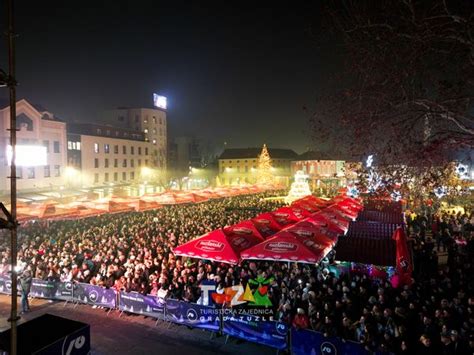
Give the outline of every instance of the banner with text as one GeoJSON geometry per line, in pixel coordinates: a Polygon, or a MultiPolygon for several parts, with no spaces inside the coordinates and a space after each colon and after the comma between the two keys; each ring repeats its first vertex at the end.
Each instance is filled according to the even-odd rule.
{"type": "Polygon", "coordinates": [[[122,291],[120,294],[119,305],[119,309],[122,311],[138,314],[146,315],[155,318],[164,319],[165,301],[154,296],[148,295],[143,295],[139,293],[135,292],[126,293],[122,291]]]}
{"type": "Polygon", "coordinates": [[[168,299],[166,301],[166,320],[172,322],[184,325],[218,332],[220,330],[219,309],[211,307],[174,300],[168,299]]]}
{"type": "Polygon", "coordinates": [[[80,283],[75,283],[73,286],[73,300],[83,303],[111,308],[116,308],[116,292],[112,289],[108,289],[98,286],[88,284],[80,283]]]}
{"type": "Polygon", "coordinates": [[[259,320],[259,317],[251,315],[242,315],[228,316],[224,315],[223,320],[223,333],[234,337],[279,349],[285,349],[287,346],[287,342],[288,326],[284,323],[273,321],[265,321],[259,320]]]}
{"type": "Polygon", "coordinates": [[[343,341],[337,337],[332,337],[328,338],[324,337],[322,333],[304,329],[297,330],[293,328],[291,330],[291,353],[295,355],[304,355],[311,354],[332,355],[344,354],[359,355],[367,355],[370,353],[366,350],[358,343],[350,341],[343,341]]]}
{"type": "Polygon", "coordinates": [[[56,294],[58,290],[60,282],[58,281],[49,281],[38,279],[33,279],[30,291],[30,296],[38,298],[56,299],[56,294]]]}

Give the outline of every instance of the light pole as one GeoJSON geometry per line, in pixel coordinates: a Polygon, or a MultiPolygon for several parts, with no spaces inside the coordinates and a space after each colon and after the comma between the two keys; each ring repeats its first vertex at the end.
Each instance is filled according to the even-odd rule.
{"type": "Polygon", "coordinates": [[[11,169],[10,173],[11,207],[10,213],[5,209],[3,205],[0,206],[8,220],[0,220],[0,228],[8,228],[11,232],[10,248],[11,250],[11,312],[8,320],[11,324],[10,355],[17,355],[17,322],[19,318],[17,314],[17,272],[16,268],[17,256],[17,222],[16,167],[16,92],[15,65],[15,40],[13,10],[13,0],[7,0],[6,5],[7,5],[8,27],[7,31],[8,61],[9,69],[7,74],[2,70],[0,70],[0,86],[7,86],[9,90],[10,122],[10,144],[12,148],[11,169]]]}

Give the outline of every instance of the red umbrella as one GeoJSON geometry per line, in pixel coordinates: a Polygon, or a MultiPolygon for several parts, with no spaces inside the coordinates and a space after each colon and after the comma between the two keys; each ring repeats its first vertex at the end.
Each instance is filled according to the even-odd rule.
{"type": "Polygon", "coordinates": [[[282,207],[272,212],[273,216],[278,223],[283,226],[293,224],[301,220],[301,218],[296,215],[291,208],[287,207],[282,207]]]}
{"type": "Polygon", "coordinates": [[[251,220],[257,229],[264,238],[267,238],[272,235],[284,228],[278,223],[270,212],[266,212],[259,215],[251,220]]]}
{"type": "Polygon", "coordinates": [[[297,201],[303,201],[307,203],[310,203],[316,207],[321,208],[326,206],[330,204],[331,202],[327,200],[322,199],[311,195],[312,196],[307,196],[297,201]]]}
{"type": "Polygon", "coordinates": [[[298,200],[296,201],[294,201],[291,205],[291,207],[298,208],[304,210],[305,210],[311,214],[312,213],[318,212],[320,209],[315,205],[311,203],[305,202],[307,201],[298,200]]]}
{"type": "Polygon", "coordinates": [[[352,211],[336,204],[334,204],[327,208],[322,211],[323,213],[326,212],[335,213],[339,215],[343,218],[348,221],[354,221],[357,217],[358,216],[358,212],[354,211],[352,211]]]}
{"type": "Polygon", "coordinates": [[[224,263],[237,264],[239,260],[239,254],[233,247],[230,241],[222,230],[216,230],[188,242],[175,248],[173,251],[175,255],[184,256],[201,259],[206,259],[224,263]]]}
{"type": "Polygon", "coordinates": [[[234,225],[222,229],[235,250],[239,252],[257,244],[263,241],[264,239],[260,233],[254,225],[250,220],[246,220],[234,225]]]}
{"type": "Polygon", "coordinates": [[[345,234],[345,230],[343,227],[336,223],[330,218],[326,216],[319,213],[316,213],[304,220],[311,223],[321,229],[322,233],[334,237],[345,234]]]}
{"type": "Polygon", "coordinates": [[[308,239],[312,240],[323,248],[329,247],[330,248],[335,244],[335,240],[334,240],[329,236],[324,236],[320,228],[308,221],[301,221],[283,230],[292,233],[301,238],[308,239]]]}
{"type": "Polygon", "coordinates": [[[318,252],[317,250],[305,245],[303,241],[297,238],[289,232],[281,231],[274,236],[242,252],[241,255],[242,259],[248,259],[267,260],[291,262],[312,263],[318,263],[324,256],[322,251],[318,252]]]}
{"type": "Polygon", "coordinates": [[[337,225],[346,233],[349,227],[349,219],[345,218],[335,210],[330,210],[326,209],[318,213],[319,214],[325,217],[331,221],[333,223],[337,225]]]}
{"type": "Polygon", "coordinates": [[[290,207],[295,215],[299,217],[300,219],[301,220],[305,218],[310,216],[313,213],[318,211],[311,212],[297,204],[291,204],[290,207]]]}

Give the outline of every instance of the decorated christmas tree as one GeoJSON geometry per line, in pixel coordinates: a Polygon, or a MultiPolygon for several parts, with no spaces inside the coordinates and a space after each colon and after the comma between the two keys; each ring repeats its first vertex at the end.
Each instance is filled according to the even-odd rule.
{"type": "Polygon", "coordinates": [[[311,195],[311,191],[307,180],[308,176],[304,174],[304,172],[300,170],[295,172],[294,181],[292,184],[288,195],[285,199],[285,203],[291,203],[296,200],[306,196],[311,195]]]}
{"type": "Polygon", "coordinates": [[[274,177],[272,171],[271,159],[266,146],[264,143],[261,154],[259,156],[257,175],[257,184],[272,184],[274,181],[274,177]]]}

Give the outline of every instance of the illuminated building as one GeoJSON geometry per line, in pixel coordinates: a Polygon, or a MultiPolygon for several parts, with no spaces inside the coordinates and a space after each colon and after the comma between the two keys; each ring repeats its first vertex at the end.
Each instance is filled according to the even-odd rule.
{"type": "Polygon", "coordinates": [[[292,172],[303,171],[304,174],[308,175],[308,180],[312,189],[315,190],[318,188],[335,188],[346,185],[346,179],[350,173],[350,165],[354,163],[355,159],[344,157],[338,157],[333,154],[328,154],[311,151],[307,151],[296,158],[292,163],[292,172]]]}
{"type": "Polygon", "coordinates": [[[153,164],[151,151],[153,147],[149,142],[145,141],[145,137],[142,132],[106,125],[100,125],[88,123],[70,123],[68,127],[68,139],[67,143],[68,161],[68,185],[87,186],[102,186],[110,184],[132,184],[148,178],[141,175],[146,174],[153,168],[153,164]]]}
{"type": "MultiPolygon", "coordinates": [[[[17,121],[17,155],[16,159],[17,169],[17,191],[33,191],[53,189],[64,185],[64,174],[67,160],[66,145],[66,123],[56,117],[41,106],[32,104],[23,98],[16,103],[17,121]]],[[[10,174],[7,158],[7,151],[9,143],[10,113],[9,102],[1,104],[0,115],[0,164],[2,168],[0,172],[0,189],[3,193],[10,189],[10,182],[7,178],[10,174]]]]}
{"type": "MultiPolygon", "coordinates": [[[[222,185],[255,184],[257,180],[258,158],[263,148],[225,149],[219,158],[219,180],[222,185]]],[[[282,149],[268,148],[271,161],[272,170],[275,177],[275,183],[281,184],[285,186],[289,186],[290,180],[292,178],[291,165],[292,160],[296,159],[297,155],[293,150],[287,149],[282,149]]]]}
{"type": "Polygon", "coordinates": [[[165,103],[160,102],[161,107],[149,108],[118,108],[114,110],[105,111],[103,117],[108,123],[133,130],[142,132],[145,138],[152,146],[151,153],[154,166],[162,171],[166,171],[167,165],[167,115],[165,103]]]}

